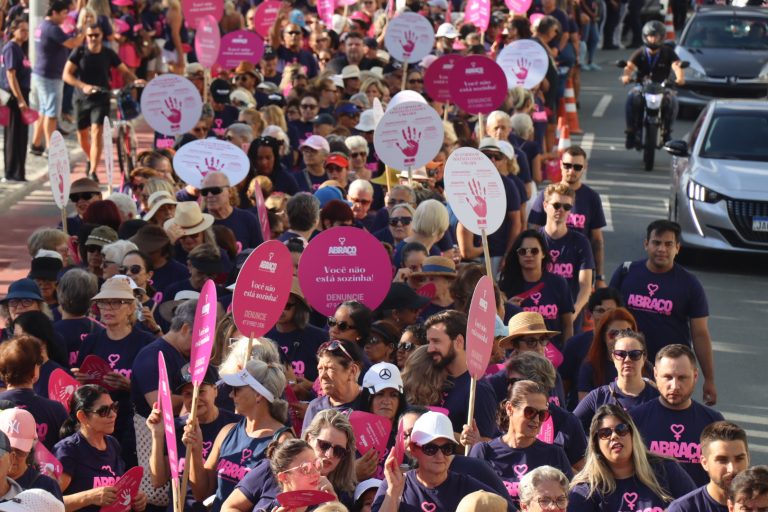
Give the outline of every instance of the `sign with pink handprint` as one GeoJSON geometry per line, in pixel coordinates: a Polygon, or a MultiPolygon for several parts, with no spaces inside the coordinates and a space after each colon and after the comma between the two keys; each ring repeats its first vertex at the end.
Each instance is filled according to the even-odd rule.
{"type": "Polygon", "coordinates": [[[415,63],[422,59],[431,52],[434,43],[435,35],[432,25],[425,17],[413,12],[403,12],[389,22],[385,36],[385,46],[391,57],[401,62],[415,63]]]}
{"type": "Polygon", "coordinates": [[[465,111],[474,114],[485,114],[495,110],[505,101],[507,90],[504,73],[497,63],[485,56],[473,55],[465,57],[456,63],[449,77],[449,81],[453,88],[452,97],[455,104],[465,111]]]}
{"type": "Polygon", "coordinates": [[[257,34],[248,30],[237,30],[239,31],[229,32],[221,38],[221,45],[217,62],[222,67],[226,69],[233,69],[237,67],[241,61],[247,61],[254,64],[258,64],[264,52],[264,40],[257,34]]]}
{"type": "Polygon", "coordinates": [[[493,281],[487,276],[482,276],[475,286],[470,305],[468,316],[466,336],[466,356],[468,369],[471,376],[476,379],[480,379],[484,376],[489,363],[493,346],[496,314],[496,305],[493,281]]]}
{"type": "Polygon", "coordinates": [[[194,44],[197,57],[200,64],[207,68],[211,68],[217,61],[220,50],[221,40],[221,36],[217,20],[211,15],[202,16],[198,21],[194,44]]]}
{"type": "Polygon", "coordinates": [[[436,156],[443,142],[444,131],[441,120],[435,110],[426,103],[407,101],[388,109],[385,113],[374,132],[374,145],[378,156],[387,165],[398,170],[412,169],[424,165],[436,156]]]}
{"type": "Polygon", "coordinates": [[[63,467],[59,460],[47,449],[43,443],[36,443],[34,453],[35,461],[39,467],[40,473],[53,479],[58,480],[63,472],[63,467]]]}
{"type": "Polygon", "coordinates": [[[489,24],[491,11],[490,0],[468,0],[465,9],[464,23],[470,23],[476,26],[481,32],[485,32],[487,29],[489,24]]]}
{"type": "Polygon", "coordinates": [[[174,169],[178,176],[186,183],[195,187],[199,188],[203,180],[209,173],[222,172],[228,177],[231,187],[238,184],[248,175],[249,165],[248,157],[242,149],[231,142],[211,138],[192,141],[181,147],[174,157],[173,162],[174,169]]]}
{"type": "Polygon", "coordinates": [[[58,208],[63,210],[67,206],[71,182],[69,156],[68,150],[62,136],[59,131],[54,131],[51,137],[51,141],[48,153],[48,169],[50,184],[54,200],[58,208]]]}
{"type": "Polygon", "coordinates": [[[522,14],[526,14],[532,3],[532,0],[505,0],[505,3],[510,10],[511,13],[522,14]]]}
{"type": "Polygon", "coordinates": [[[498,230],[504,219],[507,207],[505,191],[501,177],[494,164],[479,150],[467,146],[453,151],[445,164],[444,180],[446,197],[454,213],[466,228],[479,236],[483,230],[489,235],[498,230]]]}
{"type": "Polygon", "coordinates": [[[453,102],[452,87],[449,81],[450,76],[455,66],[463,57],[456,54],[448,54],[440,57],[433,62],[427,69],[424,75],[424,86],[428,94],[436,101],[449,102],[453,102]]]}
{"type": "Polygon", "coordinates": [[[508,88],[519,86],[529,89],[536,87],[543,79],[549,66],[549,58],[545,49],[538,43],[532,40],[520,39],[503,48],[495,61],[500,65],[506,76],[508,88]]]}
{"type": "Polygon", "coordinates": [[[274,0],[267,0],[258,5],[255,13],[254,26],[255,32],[264,39],[268,39],[270,29],[274,24],[278,16],[281,5],[281,2],[274,0]]]}
{"type": "Polygon", "coordinates": [[[224,0],[184,0],[181,4],[184,19],[187,27],[194,30],[200,19],[206,16],[212,16],[217,23],[222,17],[224,4],[224,0]]]}
{"type": "Polygon", "coordinates": [[[105,116],[103,120],[103,130],[102,134],[103,140],[103,153],[106,172],[107,190],[107,195],[110,195],[112,191],[112,187],[114,171],[114,157],[112,133],[112,127],[108,116],[105,116]]]}
{"type": "Polygon", "coordinates": [[[121,476],[114,485],[117,493],[117,498],[112,504],[100,507],[100,512],[130,512],[132,509],[132,503],[138,494],[140,485],[144,470],[141,466],[137,466],[130,469],[121,476]]]}
{"type": "Polygon", "coordinates": [[[149,82],[145,88],[141,98],[141,111],[149,125],[156,131],[167,136],[173,136],[182,134],[191,130],[200,118],[202,110],[202,97],[193,83],[184,77],[173,74],[164,74],[156,77],[149,82]]]}

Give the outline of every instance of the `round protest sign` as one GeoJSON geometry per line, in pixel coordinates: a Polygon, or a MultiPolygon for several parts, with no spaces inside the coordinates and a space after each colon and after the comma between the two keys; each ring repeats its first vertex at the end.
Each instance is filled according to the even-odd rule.
{"type": "Polygon", "coordinates": [[[107,195],[111,194],[112,190],[114,167],[112,129],[111,124],[108,116],[105,116],[103,120],[103,131],[102,135],[103,139],[103,153],[106,172],[107,190],[107,195]]]}
{"type": "Polygon", "coordinates": [[[356,300],[366,305],[372,310],[380,305],[389,290],[392,277],[392,265],[386,251],[379,240],[366,231],[355,227],[334,227],[315,236],[304,251],[299,264],[298,276],[302,292],[311,306],[323,315],[332,315],[340,303],[350,300],[356,300]]]}
{"type": "Polygon", "coordinates": [[[221,38],[221,42],[219,54],[217,62],[220,66],[226,69],[233,69],[237,67],[241,61],[248,61],[254,64],[258,64],[264,52],[264,40],[256,33],[246,30],[240,30],[228,33],[221,38]]]}
{"type": "Polygon", "coordinates": [[[223,172],[228,178],[231,186],[237,185],[247,176],[250,164],[247,156],[242,149],[227,141],[210,138],[192,141],[182,146],[173,158],[174,169],[178,176],[187,184],[200,189],[203,180],[210,172],[223,172]]]}
{"type": "Polygon", "coordinates": [[[222,17],[224,4],[224,0],[184,0],[181,2],[183,15],[187,27],[192,28],[196,27],[200,18],[210,15],[218,22],[222,17]]]}
{"type": "Polygon", "coordinates": [[[284,244],[276,240],[270,240],[260,245],[248,256],[237,278],[232,299],[232,311],[235,323],[242,335],[250,337],[261,337],[272,328],[282,313],[289,297],[293,273],[293,265],[290,253],[284,244]]]}
{"type": "Polygon", "coordinates": [[[390,100],[387,105],[387,111],[388,111],[401,103],[408,102],[417,102],[427,104],[427,102],[423,95],[415,91],[411,90],[403,90],[394,95],[390,100]]]}
{"type": "Polygon", "coordinates": [[[403,12],[389,22],[385,36],[385,46],[391,57],[401,62],[415,63],[422,59],[431,52],[435,37],[434,30],[431,24],[425,17],[413,12],[403,12]]]}
{"type": "Polygon", "coordinates": [[[71,180],[70,171],[69,154],[64,139],[58,130],[52,134],[49,150],[48,163],[48,169],[51,188],[55,203],[59,209],[65,209],[68,202],[71,180]]]}
{"type": "Polygon", "coordinates": [[[444,132],[442,122],[435,110],[425,103],[407,101],[387,110],[377,126],[374,135],[374,145],[378,156],[387,165],[395,169],[404,170],[424,165],[433,159],[437,154],[443,142],[444,132]]]}
{"type": "Polygon", "coordinates": [[[485,114],[497,109],[506,100],[507,88],[504,73],[497,63],[487,57],[475,55],[465,57],[456,63],[449,77],[450,84],[453,88],[452,97],[456,105],[465,111],[474,114],[485,114]]]}
{"type": "Polygon", "coordinates": [[[468,24],[467,23],[475,25],[481,32],[485,32],[487,29],[489,24],[491,11],[490,6],[490,0],[468,0],[465,10],[464,24],[468,24]]]}
{"type": "Polygon", "coordinates": [[[199,63],[206,68],[212,67],[217,61],[220,49],[221,37],[218,23],[212,15],[207,15],[200,18],[197,24],[194,46],[199,63]]]}
{"type": "Polygon", "coordinates": [[[149,82],[142,93],[141,102],[141,111],[149,125],[156,131],[162,134],[174,136],[190,131],[200,118],[202,110],[202,97],[193,83],[184,77],[173,74],[164,74],[156,77],[149,82]]]}
{"type": "Polygon", "coordinates": [[[444,178],[446,197],[454,213],[462,224],[473,233],[480,235],[483,229],[489,234],[494,233],[501,225],[504,219],[506,210],[506,195],[501,176],[493,163],[479,150],[467,146],[453,151],[446,162],[444,178]]]}
{"type": "Polygon", "coordinates": [[[254,28],[257,34],[264,39],[268,38],[271,27],[273,26],[278,16],[281,4],[278,0],[267,0],[259,4],[255,12],[254,21],[254,28]]]}
{"type": "Polygon", "coordinates": [[[532,4],[532,0],[505,0],[505,3],[510,10],[511,13],[522,14],[526,13],[532,4]]]}
{"type": "Polygon", "coordinates": [[[430,97],[437,101],[446,102],[452,102],[452,89],[449,80],[450,75],[454,68],[457,62],[464,58],[460,55],[454,54],[448,54],[440,57],[431,64],[427,69],[424,75],[424,86],[430,97]]]}
{"type": "Polygon", "coordinates": [[[527,89],[531,89],[539,84],[545,76],[549,65],[549,58],[545,49],[537,42],[530,40],[517,40],[502,49],[497,58],[497,62],[505,72],[508,88],[522,86],[527,89]]]}
{"type": "Polygon", "coordinates": [[[487,276],[482,276],[477,283],[472,296],[468,315],[466,339],[466,357],[468,370],[471,376],[476,379],[483,378],[489,363],[493,346],[496,314],[496,307],[493,281],[487,276]]]}

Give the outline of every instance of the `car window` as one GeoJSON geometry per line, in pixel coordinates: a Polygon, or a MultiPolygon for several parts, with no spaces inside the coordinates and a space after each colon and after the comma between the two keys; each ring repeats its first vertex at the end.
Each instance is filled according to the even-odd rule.
{"type": "Polygon", "coordinates": [[[709,110],[709,109],[705,107],[699,115],[689,136],[688,143],[688,147],[692,148],[698,139],[701,128],[709,110]]]}
{"type": "Polygon", "coordinates": [[[768,50],[768,19],[762,18],[706,16],[694,19],[681,44],[685,47],[692,48],[712,48],[758,50],[768,50]]]}
{"type": "Polygon", "coordinates": [[[708,128],[702,148],[701,156],[709,158],[741,160],[768,162],[768,146],[764,145],[768,137],[768,113],[729,113],[714,116],[708,128]]]}

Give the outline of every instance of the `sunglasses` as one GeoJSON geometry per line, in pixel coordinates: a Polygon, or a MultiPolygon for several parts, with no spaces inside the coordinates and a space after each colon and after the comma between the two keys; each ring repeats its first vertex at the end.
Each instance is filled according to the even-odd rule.
{"type": "Polygon", "coordinates": [[[354,358],[350,354],[340,341],[335,340],[324,343],[320,346],[318,350],[318,354],[328,351],[332,352],[338,350],[339,350],[350,360],[354,362],[354,358]]]}
{"type": "Polygon", "coordinates": [[[455,452],[455,446],[451,443],[447,443],[443,445],[438,445],[433,443],[429,443],[419,447],[424,454],[428,456],[432,456],[436,455],[438,451],[442,452],[444,456],[452,456],[455,452]]]}
{"type": "Polygon", "coordinates": [[[69,195],[69,200],[76,204],[80,199],[87,201],[89,200],[97,194],[94,192],[83,192],[81,193],[73,193],[69,195]]]}
{"type": "Polygon", "coordinates": [[[97,415],[104,418],[108,417],[112,413],[118,413],[119,403],[115,401],[111,404],[102,406],[97,409],[88,411],[89,412],[97,415]]]}
{"type": "Polygon", "coordinates": [[[424,80],[422,79],[409,79],[409,83],[411,84],[415,84],[424,83],[424,80]]]}
{"type": "Polygon", "coordinates": [[[628,358],[632,361],[637,361],[641,359],[646,352],[643,350],[613,350],[612,353],[613,357],[618,360],[624,360],[628,358]]]}
{"type": "Polygon", "coordinates": [[[606,440],[611,438],[614,433],[621,437],[625,436],[631,432],[630,428],[627,424],[623,423],[618,423],[614,428],[608,427],[604,427],[597,430],[597,435],[599,439],[606,440]]]}
{"type": "Polygon", "coordinates": [[[395,205],[404,204],[408,202],[408,201],[403,199],[389,198],[386,203],[388,207],[397,206],[395,205]]]}
{"type": "Polygon", "coordinates": [[[209,195],[217,195],[221,194],[226,187],[210,187],[208,188],[204,188],[200,190],[201,196],[205,197],[209,195]]]}
{"type": "Polygon", "coordinates": [[[361,152],[352,152],[354,153],[350,153],[350,157],[353,158],[362,157],[366,157],[367,155],[367,153],[361,152]]]}
{"type": "Polygon", "coordinates": [[[565,212],[570,211],[573,207],[573,205],[568,203],[562,203],[556,202],[554,203],[549,203],[555,210],[559,210],[562,208],[565,212]]]}
{"type": "Polygon", "coordinates": [[[531,420],[537,417],[540,422],[546,421],[550,416],[550,411],[547,409],[542,409],[540,410],[530,406],[526,406],[523,410],[523,415],[526,419],[531,420]]]}
{"type": "Polygon", "coordinates": [[[318,105],[314,104],[300,104],[300,108],[303,109],[314,109],[318,108],[318,105]]]}
{"type": "Polygon", "coordinates": [[[415,348],[415,344],[410,342],[403,342],[398,344],[397,349],[399,350],[406,351],[410,351],[414,349],[415,348]]]}
{"type": "Polygon", "coordinates": [[[501,161],[505,158],[504,157],[501,153],[497,153],[493,152],[495,153],[483,153],[485,156],[492,160],[497,161],[501,161]]]}
{"type": "Polygon", "coordinates": [[[329,442],[317,438],[316,442],[318,449],[324,454],[332,449],[332,456],[338,459],[341,459],[346,456],[348,452],[347,448],[339,445],[335,445],[329,442]]]}
{"type": "Polygon", "coordinates": [[[537,337],[524,337],[519,339],[519,343],[524,344],[530,349],[536,348],[540,345],[545,346],[549,343],[549,339],[545,336],[541,336],[537,337]]]}
{"type": "Polygon", "coordinates": [[[293,467],[285,470],[280,473],[286,473],[298,470],[302,474],[306,476],[321,472],[323,465],[323,459],[317,459],[312,462],[306,462],[298,466],[293,467]]]}
{"type": "Polygon", "coordinates": [[[582,171],[585,165],[581,164],[575,164],[571,163],[561,162],[562,167],[565,169],[573,169],[578,172],[582,171]]]}
{"type": "Polygon", "coordinates": [[[340,172],[344,169],[343,168],[337,165],[333,164],[330,164],[325,166],[325,170],[328,172],[340,172]]]}
{"type": "Polygon", "coordinates": [[[124,266],[120,266],[118,270],[120,274],[125,274],[129,273],[134,274],[138,274],[142,272],[144,270],[142,266],[137,264],[137,265],[124,266]]]}
{"type": "Polygon", "coordinates": [[[518,256],[523,256],[530,255],[535,256],[539,254],[540,252],[540,248],[536,247],[529,248],[519,247],[516,252],[518,256]]]}
{"type": "Polygon", "coordinates": [[[356,329],[356,327],[351,325],[345,321],[338,321],[333,317],[328,317],[327,322],[328,326],[332,328],[337,327],[341,331],[345,331],[349,329],[356,329]]]}
{"type": "Polygon", "coordinates": [[[390,226],[396,226],[399,224],[403,224],[401,225],[406,226],[410,225],[412,221],[412,217],[390,217],[389,222],[390,226]]]}
{"type": "Polygon", "coordinates": [[[87,37],[90,39],[97,39],[102,37],[102,34],[87,34],[87,37]]]}

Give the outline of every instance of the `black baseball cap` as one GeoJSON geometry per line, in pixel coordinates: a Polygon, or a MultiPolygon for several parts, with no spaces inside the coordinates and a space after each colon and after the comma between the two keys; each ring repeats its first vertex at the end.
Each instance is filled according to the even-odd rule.
{"type": "Polygon", "coordinates": [[[231,91],[231,87],[229,83],[222,79],[216,79],[211,82],[210,91],[212,98],[215,102],[224,104],[229,103],[229,95],[231,91]]]}
{"type": "Polygon", "coordinates": [[[376,309],[381,310],[410,309],[416,310],[420,309],[430,302],[430,299],[417,294],[411,287],[404,283],[392,283],[389,291],[381,305],[376,309]]]}
{"type": "MultiPolygon", "coordinates": [[[[189,363],[186,363],[181,369],[179,373],[180,383],[175,389],[175,393],[180,393],[185,386],[192,383],[192,377],[189,363]]],[[[216,372],[210,364],[209,365],[203,378],[202,383],[215,386],[218,380],[216,372]]]]}

